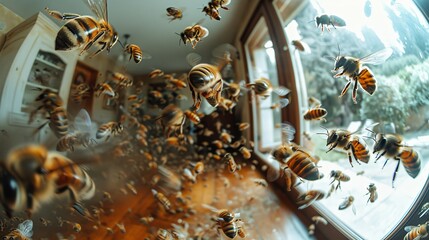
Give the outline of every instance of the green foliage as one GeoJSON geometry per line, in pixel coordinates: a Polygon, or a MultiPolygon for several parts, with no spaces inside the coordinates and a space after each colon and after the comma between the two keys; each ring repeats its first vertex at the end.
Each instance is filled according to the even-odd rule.
{"type": "Polygon", "coordinates": [[[393,122],[395,125],[398,132],[402,132],[405,126],[407,117],[408,117],[407,105],[404,100],[403,96],[397,87],[386,84],[386,82],[389,80],[381,76],[380,79],[377,90],[373,96],[368,96],[363,99],[361,111],[360,110],[361,119],[372,119],[376,122],[380,122],[384,123],[393,122]]]}

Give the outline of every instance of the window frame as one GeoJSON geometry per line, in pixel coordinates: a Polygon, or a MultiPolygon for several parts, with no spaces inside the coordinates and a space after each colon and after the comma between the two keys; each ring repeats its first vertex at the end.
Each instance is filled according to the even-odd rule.
{"type": "MultiPolygon", "coordinates": [[[[270,36],[273,43],[273,47],[276,54],[276,61],[279,85],[282,85],[292,90],[289,94],[290,104],[281,110],[281,120],[290,122],[296,129],[295,142],[301,145],[301,136],[303,132],[308,126],[304,123],[300,111],[300,106],[306,106],[306,90],[301,82],[303,81],[303,75],[297,67],[298,63],[289,49],[293,49],[290,45],[284,30],[284,23],[274,5],[275,0],[258,0],[258,3],[240,38],[241,50],[245,59],[248,58],[245,45],[248,39],[251,35],[253,29],[262,17],[265,19],[270,36]]],[[[330,224],[326,225],[318,225],[315,235],[318,239],[361,239],[361,236],[356,233],[332,214],[324,209],[318,202],[302,210],[298,211],[298,205],[294,205],[294,211],[306,225],[312,224],[311,217],[315,215],[320,215],[326,218],[330,224]]],[[[424,203],[429,202],[429,178],[428,178],[410,210],[386,236],[387,239],[402,239],[407,234],[404,230],[405,226],[422,224],[424,219],[419,218],[418,213],[424,203]]],[[[251,139],[256,140],[257,127],[253,118],[256,106],[249,100],[250,122],[253,127],[249,134],[251,139]]],[[[428,3],[420,0],[412,0],[429,22],[429,17],[428,3]]],[[[246,82],[249,83],[250,78],[249,73],[250,68],[247,61],[243,61],[244,74],[246,82]]],[[[289,198],[293,203],[300,193],[296,188],[290,192],[286,192],[289,198]]],[[[270,164],[269,160],[266,155],[256,154],[258,159],[266,164],[270,164]]],[[[300,7],[295,7],[287,19],[291,19],[301,11],[300,7]]],[[[276,183],[284,190],[284,182],[277,180],[276,183]]],[[[305,6],[310,0],[305,0],[300,6],[305,6]]]]}

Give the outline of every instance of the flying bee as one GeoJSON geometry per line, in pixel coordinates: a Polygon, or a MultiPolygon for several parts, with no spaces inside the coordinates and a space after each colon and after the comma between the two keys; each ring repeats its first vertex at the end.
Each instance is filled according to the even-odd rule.
{"type": "Polygon", "coordinates": [[[332,182],[329,184],[333,184],[336,180],[338,183],[335,188],[336,191],[339,187],[341,189],[340,183],[342,182],[346,182],[350,181],[350,177],[341,171],[339,170],[332,170],[330,174],[330,177],[333,178],[332,182]]]}
{"type": "Polygon", "coordinates": [[[240,131],[243,131],[249,128],[250,126],[250,124],[246,122],[242,122],[244,123],[237,123],[238,127],[240,131]]]}
{"type": "Polygon", "coordinates": [[[82,84],[73,85],[71,96],[73,102],[78,104],[82,103],[83,99],[90,97],[90,90],[91,90],[90,86],[86,83],[80,83],[82,84]]]}
{"type": "Polygon", "coordinates": [[[26,220],[19,224],[17,228],[12,230],[9,234],[5,235],[2,239],[14,239],[25,240],[29,240],[33,239],[31,238],[33,234],[33,221],[31,220],[26,220]]]}
{"type": "Polygon", "coordinates": [[[376,80],[371,70],[367,67],[362,65],[367,64],[378,65],[383,63],[392,55],[393,51],[391,48],[386,48],[376,52],[359,59],[357,58],[346,56],[338,56],[335,58],[334,69],[331,71],[335,73],[334,78],[338,78],[343,76],[347,78],[348,82],[343,89],[339,97],[341,97],[346,93],[350,86],[353,81],[354,83],[352,98],[354,103],[357,104],[356,98],[357,94],[358,84],[359,83],[363,90],[367,92],[368,94],[373,95],[376,90],[376,80]]]}
{"type": "Polygon", "coordinates": [[[233,136],[224,130],[223,130],[219,137],[222,142],[226,144],[228,144],[232,142],[232,140],[233,136]]]}
{"type": "Polygon", "coordinates": [[[230,83],[224,82],[224,85],[226,85],[225,89],[225,93],[227,93],[227,98],[237,103],[241,94],[241,90],[246,90],[245,85],[245,81],[243,80],[238,83],[232,82],[230,83]]]}
{"type": "Polygon", "coordinates": [[[116,88],[124,88],[131,87],[133,84],[133,80],[130,78],[121,73],[117,72],[113,72],[112,75],[112,79],[115,84],[116,84],[116,88]]]}
{"type": "Polygon", "coordinates": [[[218,10],[210,5],[206,6],[205,5],[202,11],[203,12],[208,16],[210,17],[210,19],[220,20],[221,18],[221,17],[218,10]]]}
{"type": "Polygon", "coordinates": [[[170,104],[162,110],[161,115],[161,116],[156,119],[156,121],[160,119],[162,124],[165,129],[165,133],[168,138],[172,133],[177,131],[178,129],[180,134],[183,134],[183,126],[185,122],[186,118],[186,116],[181,109],[174,105],[175,104],[170,104]]]}
{"type": "Polygon", "coordinates": [[[192,122],[195,124],[199,124],[200,123],[200,119],[198,115],[194,112],[190,110],[186,110],[184,113],[187,118],[192,122]]]}
{"type": "Polygon", "coordinates": [[[198,23],[194,25],[186,27],[180,34],[178,34],[185,45],[189,42],[191,43],[193,50],[196,46],[201,40],[209,35],[209,33],[208,29],[202,26],[198,23]]]}
{"type": "Polygon", "coordinates": [[[374,202],[377,200],[378,196],[378,194],[376,190],[377,190],[375,185],[376,184],[372,183],[368,186],[368,189],[367,187],[368,193],[365,195],[370,195],[367,201],[367,204],[370,200],[372,204],[374,202]]]}
{"type": "Polygon", "coordinates": [[[354,197],[350,195],[351,196],[346,197],[344,201],[340,204],[338,209],[341,210],[343,210],[351,206],[352,206],[352,210],[355,216],[356,214],[356,209],[353,203],[354,203],[354,197]]]}
{"type": "Polygon", "coordinates": [[[326,119],[324,118],[327,114],[327,110],[324,108],[319,107],[317,108],[313,108],[306,111],[303,116],[304,120],[323,120],[325,123],[326,121],[326,119]]]}
{"type": "Polygon", "coordinates": [[[218,9],[219,8],[221,8],[227,10],[229,9],[226,7],[225,6],[229,5],[231,2],[231,0],[211,0],[208,4],[210,7],[218,9]]]}
{"type": "Polygon", "coordinates": [[[246,160],[251,158],[251,150],[250,150],[247,148],[243,146],[243,147],[240,148],[239,151],[242,155],[245,160],[246,158],[246,160]]]}
{"type": "Polygon", "coordinates": [[[237,165],[235,161],[233,156],[229,153],[226,153],[223,158],[222,161],[224,161],[227,165],[230,172],[233,173],[237,170],[237,165]]]}
{"type": "Polygon", "coordinates": [[[308,180],[312,181],[320,179],[323,177],[323,174],[319,172],[318,168],[313,157],[308,153],[303,150],[299,149],[293,153],[289,158],[286,163],[289,169],[299,177],[308,180]]]}
{"type": "Polygon", "coordinates": [[[210,210],[215,213],[216,213],[217,217],[216,221],[218,225],[218,230],[222,230],[225,235],[226,236],[231,239],[233,239],[238,235],[241,237],[245,236],[245,233],[242,224],[242,220],[238,218],[240,217],[240,213],[234,213],[226,209],[217,209],[214,207],[209,205],[203,204],[203,208],[204,207],[210,210]],[[239,232],[240,227],[241,228],[241,232],[239,234],[239,232]]]}
{"type": "Polygon", "coordinates": [[[129,61],[133,58],[136,64],[141,62],[143,58],[143,54],[140,47],[138,45],[134,44],[127,44],[124,48],[124,52],[125,52],[131,55],[130,56],[129,61]]]}
{"type": "Polygon", "coordinates": [[[409,240],[425,238],[428,234],[428,226],[429,222],[426,222],[426,223],[416,226],[405,226],[404,230],[408,233],[404,236],[404,240],[409,240]]]}
{"type": "Polygon", "coordinates": [[[297,200],[297,204],[301,206],[298,207],[298,209],[303,209],[309,206],[315,202],[315,201],[320,200],[324,198],[326,194],[324,192],[317,190],[310,190],[298,196],[297,200]]]}
{"type": "Polygon", "coordinates": [[[344,150],[347,152],[350,164],[353,168],[352,159],[352,154],[358,164],[360,164],[360,160],[361,162],[368,163],[370,156],[369,149],[366,143],[359,137],[354,135],[350,131],[341,129],[335,129],[328,131],[326,128],[328,138],[327,139],[327,146],[329,146],[328,152],[336,148],[344,150]]]}
{"type": "Polygon", "coordinates": [[[51,200],[58,194],[68,191],[73,202],[73,206],[79,213],[83,212],[82,207],[79,203],[80,200],[86,200],[92,198],[95,192],[95,185],[92,179],[86,172],[70,159],[63,156],[55,152],[49,152],[44,146],[38,145],[27,145],[11,150],[2,164],[1,173],[2,191],[0,191],[0,200],[8,216],[11,217],[13,212],[25,210],[30,216],[32,212],[37,210],[41,203],[45,203],[51,200]]]}
{"type": "Polygon", "coordinates": [[[154,219],[154,218],[150,216],[146,217],[143,217],[139,219],[139,222],[143,224],[148,225],[155,220],[154,219]]]}
{"type": "Polygon", "coordinates": [[[172,211],[171,207],[171,203],[170,202],[164,194],[160,192],[158,192],[154,189],[152,189],[153,196],[154,196],[157,201],[161,204],[166,211],[170,212],[172,211]]]}
{"type": "Polygon", "coordinates": [[[193,102],[194,102],[193,107],[195,111],[199,110],[201,103],[201,96],[205,98],[212,107],[217,107],[219,103],[221,98],[221,94],[223,86],[223,80],[218,68],[216,66],[208,64],[198,64],[191,69],[188,75],[188,81],[190,90],[192,94],[193,102]]]}
{"type": "Polygon", "coordinates": [[[327,27],[325,28],[329,31],[330,31],[329,26],[330,25],[336,29],[336,27],[342,27],[346,26],[346,22],[341,18],[335,15],[331,15],[323,14],[324,15],[316,16],[314,21],[316,22],[317,27],[321,26],[322,33],[324,30],[325,25],[327,27]]]}
{"type": "Polygon", "coordinates": [[[230,222],[234,220],[235,219],[240,217],[240,213],[235,213],[227,209],[218,209],[213,206],[205,204],[202,204],[202,208],[203,207],[213,212],[214,213],[216,213],[217,217],[223,221],[228,222],[230,222]]]}
{"type": "Polygon", "coordinates": [[[164,72],[163,71],[159,69],[156,69],[152,71],[149,73],[149,78],[153,79],[154,78],[160,77],[164,75],[164,72]]]}
{"type": "Polygon", "coordinates": [[[107,142],[111,135],[116,136],[122,133],[124,129],[122,123],[120,122],[116,122],[112,121],[103,124],[99,127],[96,133],[96,139],[100,139],[101,138],[106,137],[105,141],[107,142]]]}
{"type": "Polygon", "coordinates": [[[311,49],[305,42],[298,40],[292,40],[291,43],[295,48],[297,50],[301,52],[309,54],[310,52],[311,54],[311,49]]]}
{"type": "Polygon", "coordinates": [[[80,55],[90,49],[96,42],[98,49],[92,56],[93,57],[105,49],[109,52],[118,40],[118,34],[108,20],[107,0],[99,1],[87,0],[86,2],[89,7],[96,16],[95,18],[91,16],[81,16],[77,14],[72,14],[66,13],[62,14],[56,11],[51,11],[46,8],[49,14],[55,18],[61,20],[68,20],[60,29],[57,34],[55,41],[55,50],[70,50],[83,47],[80,53],[80,55]]]}
{"type": "Polygon", "coordinates": [[[91,127],[92,123],[89,114],[85,109],[81,109],[75,118],[74,123],[76,130],[75,132],[69,133],[59,139],[57,143],[56,150],[59,151],[74,151],[74,147],[80,145],[84,147],[88,147],[91,143],[95,143],[95,140],[91,138],[91,127]]]}
{"type": "Polygon", "coordinates": [[[103,84],[98,84],[95,86],[95,90],[94,92],[96,97],[102,96],[100,95],[103,94],[111,98],[115,98],[117,95],[117,94],[113,88],[107,83],[101,83],[103,84]]]}
{"type": "Polygon", "coordinates": [[[263,99],[265,99],[270,96],[272,92],[273,92],[282,97],[287,95],[290,91],[290,90],[283,86],[273,87],[270,80],[266,78],[262,77],[257,79],[252,83],[246,84],[246,88],[250,89],[250,90],[254,91],[255,95],[259,96],[263,99]]]}
{"type": "Polygon", "coordinates": [[[193,172],[198,175],[203,173],[204,169],[204,163],[201,161],[198,162],[190,164],[193,166],[193,172]]]}
{"type": "Polygon", "coordinates": [[[167,16],[171,17],[170,20],[170,22],[177,19],[181,20],[183,16],[183,11],[181,9],[173,7],[169,7],[165,10],[167,11],[167,16]]]}
{"type": "Polygon", "coordinates": [[[183,81],[178,79],[172,78],[174,79],[168,79],[167,82],[172,84],[176,87],[180,89],[184,88],[188,87],[187,86],[186,82],[183,81]]]}

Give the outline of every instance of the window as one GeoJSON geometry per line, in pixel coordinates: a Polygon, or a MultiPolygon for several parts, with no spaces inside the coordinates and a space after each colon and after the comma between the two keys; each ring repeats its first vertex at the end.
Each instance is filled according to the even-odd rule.
{"type": "MultiPolygon", "coordinates": [[[[337,1],[333,0],[314,0],[304,3],[296,15],[285,14],[296,1],[274,1],[274,5],[278,10],[284,24],[284,29],[295,68],[295,76],[300,79],[306,90],[299,93],[301,100],[310,97],[318,98],[327,111],[326,122],[314,121],[308,122],[301,118],[303,129],[310,134],[301,141],[306,149],[321,159],[318,164],[325,177],[321,180],[301,185],[300,190],[320,189],[328,193],[330,189],[330,172],[338,169],[350,177],[350,181],[341,182],[341,188],[333,192],[330,197],[318,201],[315,205],[324,215],[348,229],[355,236],[367,239],[383,239],[392,231],[405,216],[421,193],[429,172],[429,166],[426,162],[429,155],[427,148],[429,137],[429,75],[427,71],[429,64],[429,27],[426,20],[411,0],[396,1],[356,0],[337,1]],[[398,161],[389,159],[383,169],[384,157],[375,163],[374,153],[368,163],[357,164],[353,158],[353,168],[350,164],[346,153],[336,149],[327,153],[326,139],[316,133],[327,133],[320,125],[329,129],[344,129],[362,137],[372,153],[373,145],[369,128],[378,133],[402,135],[404,145],[410,146],[418,152],[421,163],[420,174],[415,178],[410,177],[401,162],[395,181],[395,188],[392,188],[392,176],[398,161]],[[384,49],[392,49],[392,54],[384,63],[377,65],[363,64],[372,71],[377,82],[377,89],[372,96],[364,92],[361,86],[358,86],[356,105],[352,99],[353,83],[343,97],[338,98],[347,82],[344,77],[334,78],[331,71],[334,67],[334,57],[340,55],[361,58],[384,49]],[[345,26],[339,22],[335,28],[331,25],[324,25],[324,30],[313,21],[315,17],[327,14],[329,22],[334,16],[344,20],[345,26]],[[378,198],[374,203],[368,202],[368,187],[371,182],[377,187],[378,198]],[[339,211],[339,206],[349,195],[354,197],[353,207],[357,210],[355,215],[350,207],[339,211]],[[298,40],[308,45],[311,51],[302,52],[292,44],[292,40],[298,40]]],[[[303,100],[300,104],[301,114],[310,108],[310,104],[303,100]]]]}

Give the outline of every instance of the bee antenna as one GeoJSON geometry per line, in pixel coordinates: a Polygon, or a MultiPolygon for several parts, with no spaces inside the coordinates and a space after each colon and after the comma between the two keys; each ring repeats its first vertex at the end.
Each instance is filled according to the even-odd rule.
{"type": "Polygon", "coordinates": [[[315,22],[317,20],[314,19],[310,21],[307,23],[315,22]]]}
{"type": "Polygon", "coordinates": [[[123,47],[121,48],[125,48],[123,44],[120,40],[119,38],[118,40],[119,44],[123,47]]]}
{"type": "Polygon", "coordinates": [[[328,132],[328,129],[321,125],[320,126],[320,127],[326,130],[326,131],[328,135],[329,130],[328,132]]]}

